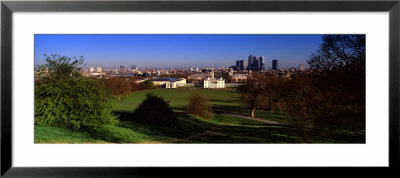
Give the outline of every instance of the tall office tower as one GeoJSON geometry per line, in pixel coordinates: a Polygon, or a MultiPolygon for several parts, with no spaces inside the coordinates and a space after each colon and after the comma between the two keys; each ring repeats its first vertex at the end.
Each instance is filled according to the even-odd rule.
{"type": "Polygon", "coordinates": [[[252,69],[256,71],[258,71],[260,68],[260,63],[258,58],[254,58],[253,61],[253,65],[252,69]]]}
{"type": "Polygon", "coordinates": [[[257,56],[253,56],[253,60],[252,63],[253,61],[252,66],[252,70],[258,70],[257,66],[259,65],[258,58],[257,56]]]}
{"type": "Polygon", "coordinates": [[[101,73],[102,72],[102,68],[101,67],[97,67],[97,71],[95,72],[101,73]]]}
{"type": "Polygon", "coordinates": [[[240,69],[240,60],[236,60],[236,63],[235,68],[240,69]]]}
{"type": "Polygon", "coordinates": [[[260,69],[260,70],[264,70],[265,68],[265,57],[259,57],[260,69]]]}
{"type": "Polygon", "coordinates": [[[253,56],[251,55],[249,55],[248,60],[248,68],[246,69],[251,69],[253,64],[253,56]]]}
{"type": "Polygon", "coordinates": [[[94,68],[92,67],[90,67],[90,73],[93,73],[94,72],[94,68]]]}
{"type": "Polygon", "coordinates": [[[300,64],[299,67],[299,71],[304,71],[305,69],[305,64],[300,64]]]}
{"type": "Polygon", "coordinates": [[[125,66],[120,66],[120,71],[121,73],[125,73],[126,71],[126,70],[125,66]]]}
{"type": "Polygon", "coordinates": [[[240,60],[239,63],[239,69],[242,70],[246,69],[246,61],[244,60],[240,60]]]}
{"type": "Polygon", "coordinates": [[[279,60],[275,60],[277,59],[273,60],[272,61],[272,69],[275,70],[279,70],[279,60]]]}

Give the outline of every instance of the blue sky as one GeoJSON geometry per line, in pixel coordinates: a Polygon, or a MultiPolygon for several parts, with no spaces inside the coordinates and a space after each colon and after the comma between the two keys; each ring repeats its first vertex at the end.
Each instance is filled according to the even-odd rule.
{"type": "Polygon", "coordinates": [[[107,68],[118,68],[122,65],[129,66],[136,65],[140,68],[162,68],[215,67],[219,67],[223,66],[228,67],[234,65],[236,60],[245,59],[250,55],[261,56],[265,56],[267,68],[271,67],[271,59],[279,59],[281,67],[298,67],[299,64],[305,64],[311,53],[315,52],[321,43],[321,35],[211,35],[109,35],[75,35],[37,34],[35,37],[35,65],[39,65],[44,64],[45,55],[57,54],[62,56],[75,57],[83,56],[85,59],[86,67],[94,67],[101,66],[107,68]]]}

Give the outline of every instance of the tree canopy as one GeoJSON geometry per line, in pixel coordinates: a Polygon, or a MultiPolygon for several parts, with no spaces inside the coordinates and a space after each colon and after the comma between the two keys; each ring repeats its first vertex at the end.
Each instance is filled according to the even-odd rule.
{"type": "Polygon", "coordinates": [[[366,46],[366,35],[322,35],[322,43],[317,51],[311,55],[309,60],[307,61],[311,69],[336,70],[344,69],[349,70],[365,70],[366,46]]]}
{"type": "Polygon", "coordinates": [[[41,82],[37,82],[35,85],[35,124],[43,126],[53,126],[70,128],[75,129],[89,129],[91,128],[109,124],[114,125],[118,123],[117,117],[113,115],[112,111],[113,101],[109,91],[105,86],[103,80],[93,79],[85,77],[79,73],[84,60],[83,57],[71,61],[71,58],[64,56],[52,55],[52,58],[46,56],[46,64],[40,67],[48,69],[49,75],[41,79],[41,82]]]}

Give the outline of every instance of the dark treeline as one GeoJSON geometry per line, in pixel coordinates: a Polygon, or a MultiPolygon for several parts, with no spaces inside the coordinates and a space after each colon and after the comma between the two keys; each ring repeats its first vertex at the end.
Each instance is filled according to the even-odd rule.
{"type": "Polygon", "coordinates": [[[318,130],[326,136],[332,136],[338,131],[342,131],[359,132],[365,130],[365,35],[326,35],[321,37],[323,42],[317,52],[312,54],[308,62],[311,68],[314,72],[299,74],[290,79],[280,78],[274,75],[255,73],[248,79],[247,83],[239,88],[242,93],[242,99],[248,106],[251,117],[254,117],[254,113],[256,109],[276,109],[288,116],[291,125],[295,126],[298,133],[301,137],[301,142],[307,142],[310,129],[318,130]]]}

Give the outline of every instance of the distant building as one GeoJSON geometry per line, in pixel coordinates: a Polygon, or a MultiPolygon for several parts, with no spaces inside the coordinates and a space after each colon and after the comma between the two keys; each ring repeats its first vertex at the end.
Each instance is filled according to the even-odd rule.
{"type": "Polygon", "coordinates": [[[186,79],[184,78],[177,79],[175,78],[160,78],[156,79],[149,80],[152,81],[155,86],[161,86],[163,88],[174,88],[186,86],[186,79]]]}
{"type": "Polygon", "coordinates": [[[210,73],[210,76],[213,80],[214,76],[214,72],[213,69],[210,73]]]}
{"type": "Polygon", "coordinates": [[[94,68],[92,67],[90,67],[89,72],[92,73],[94,72],[94,68]]]}
{"type": "Polygon", "coordinates": [[[235,83],[243,83],[247,81],[248,75],[249,74],[233,74],[235,75],[231,76],[231,81],[235,83]]]}
{"type": "Polygon", "coordinates": [[[272,69],[275,70],[279,70],[279,60],[275,60],[277,59],[273,60],[272,61],[272,69]]]}
{"type": "Polygon", "coordinates": [[[248,62],[247,69],[251,70],[253,63],[253,57],[254,56],[250,55],[248,57],[248,62]]]}
{"type": "Polygon", "coordinates": [[[136,71],[137,70],[136,65],[132,65],[131,67],[131,71],[136,71]]]}
{"type": "Polygon", "coordinates": [[[305,65],[304,64],[300,64],[299,67],[299,71],[304,71],[305,69],[305,65]]]}
{"type": "Polygon", "coordinates": [[[239,69],[241,70],[245,70],[247,66],[246,63],[246,61],[244,60],[240,60],[239,63],[239,69]]]}
{"type": "Polygon", "coordinates": [[[209,78],[205,80],[204,81],[204,88],[225,88],[225,80],[221,77],[220,79],[210,78],[209,78]]]}
{"type": "Polygon", "coordinates": [[[122,73],[126,73],[126,69],[125,66],[120,66],[120,72],[122,73]]]}
{"type": "Polygon", "coordinates": [[[265,57],[259,57],[260,69],[261,70],[265,70],[265,57]]]}
{"type": "Polygon", "coordinates": [[[98,73],[102,73],[102,68],[101,67],[97,67],[96,73],[97,72],[98,73]]]}
{"type": "Polygon", "coordinates": [[[260,70],[260,62],[258,58],[256,57],[253,58],[253,63],[252,70],[255,70],[256,71],[260,70]]]}
{"type": "Polygon", "coordinates": [[[237,60],[236,63],[236,67],[235,65],[236,69],[241,70],[245,70],[247,66],[246,63],[246,61],[244,60],[237,60]]]}

